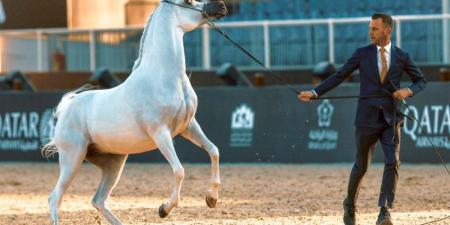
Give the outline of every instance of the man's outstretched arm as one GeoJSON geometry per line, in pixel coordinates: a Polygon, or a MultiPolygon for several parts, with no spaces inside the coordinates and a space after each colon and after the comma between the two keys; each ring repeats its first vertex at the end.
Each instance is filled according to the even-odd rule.
{"type": "Polygon", "coordinates": [[[312,98],[317,98],[335,87],[344,81],[352,72],[358,68],[360,63],[361,57],[360,49],[357,49],[353,54],[351,58],[347,60],[347,62],[334,74],[323,82],[313,90],[309,91],[303,91],[297,96],[300,101],[309,102],[312,98]]]}

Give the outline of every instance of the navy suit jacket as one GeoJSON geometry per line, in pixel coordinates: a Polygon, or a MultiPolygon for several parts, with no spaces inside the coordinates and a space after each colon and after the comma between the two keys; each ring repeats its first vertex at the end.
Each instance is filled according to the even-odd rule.
{"type": "MultiPolygon", "coordinates": [[[[379,95],[392,95],[400,85],[402,74],[405,73],[410,77],[412,83],[409,87],[414,96],[425,87],[427,81],[422,73],[407,53],[391,44],[391,59],[389,69],[384,82],[381,82],[377,60],[377,46],[372,44],[356,50],[351,57],[338,71],[315,88],[314,91],[320,96],[332,89],[342,82],[357,69],[359,69],[360,79],[360,96],[379,95]]],[[[380,110],[382,110],[385,120],[389,125],[393,125],[394,121],[399,122],[404,118],[397,111],[395,102],[393,98],[366,98],[358,100],[357,115],[356,113],[355,125],[359,127],[374,127],[379,126],[378,121],[380,110]]]]}

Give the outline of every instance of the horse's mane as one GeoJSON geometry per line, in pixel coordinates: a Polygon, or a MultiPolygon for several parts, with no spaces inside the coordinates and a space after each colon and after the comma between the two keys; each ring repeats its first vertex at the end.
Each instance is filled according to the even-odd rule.
{"type": "Polygon", "coordinates": [[[147,33],[148,28],[150,25],[150,24],[153,14],[151,14],[148,19],[147,23],[143,31],[143,33],[141,37],[140,42],[139,54],[137,59],[134,64],[133,69],[133,71],[137,69],[139,66],[140,65],[143,51],[143,47],[145,38],[147,33]]]}

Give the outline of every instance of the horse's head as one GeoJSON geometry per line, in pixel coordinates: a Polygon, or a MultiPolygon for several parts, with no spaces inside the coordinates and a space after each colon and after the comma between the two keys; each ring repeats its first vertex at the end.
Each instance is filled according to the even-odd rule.
{"type": "Polygon", "coordinates": [[[227,9],[224,2],[220,0],[205,0],[201,2],[194,0],[164,0],[161,2],[171,4],[176,12],[180,27],[186,32],[192,31],[199,26],[205,23],[211,19],[219,19],[227,14],[227,9]]]}

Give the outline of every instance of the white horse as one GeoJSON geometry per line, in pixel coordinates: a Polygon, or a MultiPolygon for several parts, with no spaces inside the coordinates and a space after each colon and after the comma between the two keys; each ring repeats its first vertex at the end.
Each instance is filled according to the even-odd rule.
{"type": "Polygon", "coordinates": [[[92,205],[112,224],[120,224],[119,219],[106,207],[105,203],[119,179],[128,155],[159,149],[172,168],[175,181],[169,201],[160,206],[159,215],[164,218],[179,204],[181,184],[184,178],[184,171],[175,151],[172,138],[179,134],[207,151],[211,159],[211,185],[205,197],[208,207],[215,207],[219,194],[220,179],[219,172],[219,152],[217,147],[207,139],[194,117],[197,109],[197,97],[186,74],[183,40],[184,33],[191,31],[213,18],[219,18],[225,15],[227,11],[223,1],[210,1],[198,2],[191,0],[171,0],[162,2],[149,19],[142,36],[139,56],[130,76],[123,84],[108,90],[86,90],[91,88],[83,88],[65,95],[59,104],[55,113],[57,119],[54,140],[43,148],[43,154],[48,155],[58,151],[59,155],[60,174],[56,185],[49,197],[50,214],[54,224],[59,224],[58,211],[64,193],[79,170],[84,158],[100,168],[102,172],[101,182],[95,195],[92,200],[92,205]]]}

